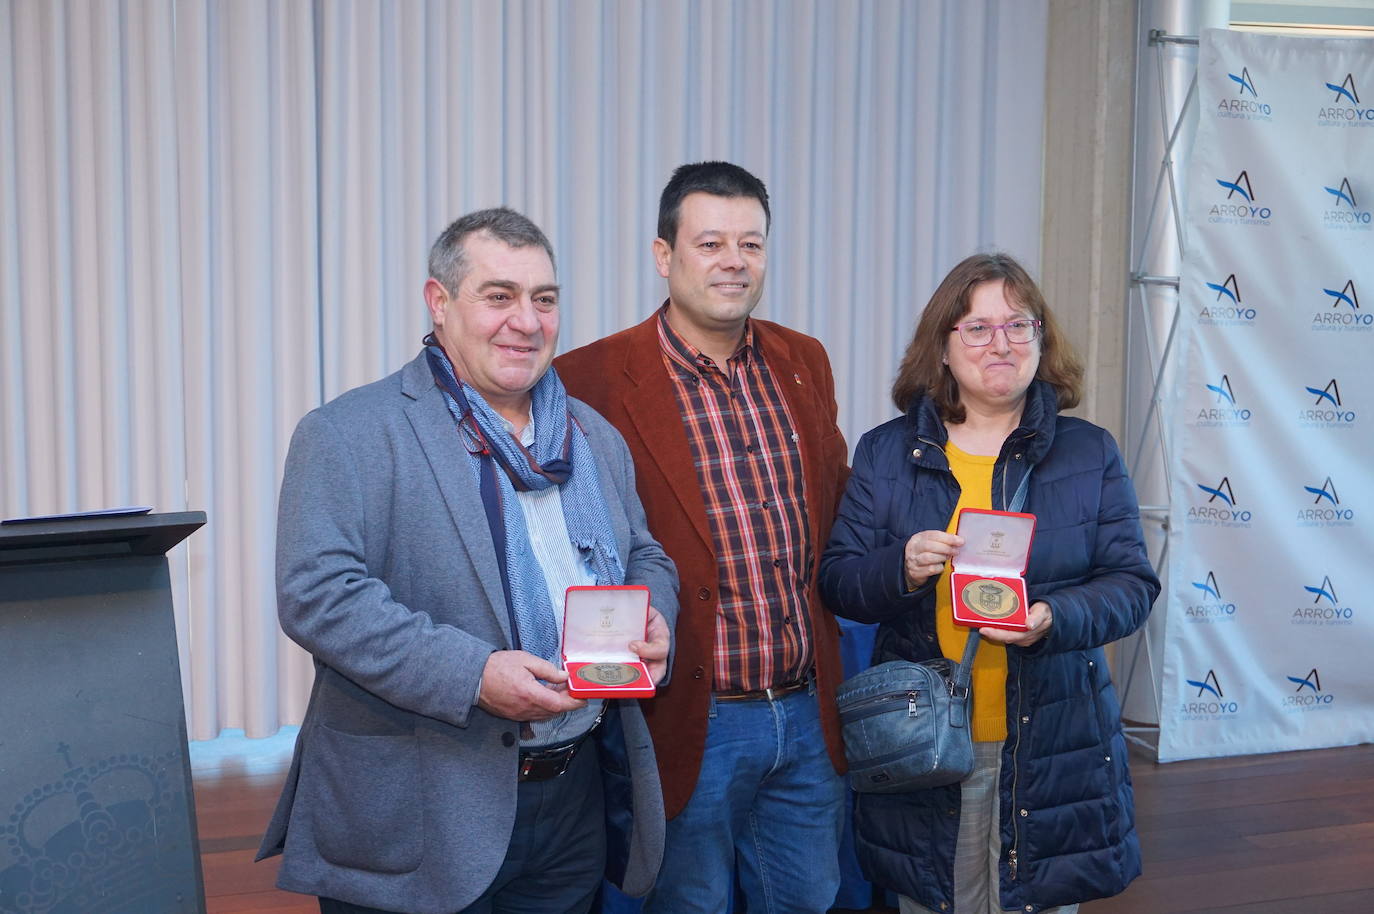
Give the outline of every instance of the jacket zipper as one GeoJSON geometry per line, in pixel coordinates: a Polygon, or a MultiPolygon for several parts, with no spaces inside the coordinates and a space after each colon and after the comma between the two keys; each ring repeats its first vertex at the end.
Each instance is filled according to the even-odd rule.
{"type": "MultiPolygon", "coordinates": [[[[1019,826],[1020,810],[1017,803],[1019,775],[1018,755],[1022,732],[1022,707],[1024,692],[1022,681],[1022,664],[1017,660],[1017,706],[1015,718],[1016,734],[1012,755],[1013,773],[1013,781],[1011,795],[1011,815],[1013,827],[1013,843],[1008,855],[1009,875],[1013,883],[1018,877],[1019,826]]],[[[1002,510],[1007,510],[1007,479],[1010,461],[1004,465],[1002,477],[1002,510]]],[[[1036,432],[1032,431],[1026,438],[1017,442],[1016,446],[1024,453],[1030,439],[1034,438],[1036,432]]]]}
{"type": "Polygon", "coordinates": [[[944,446],[939,442],[917,435],[916,437],[919,442],[933,448],[939,450],[941,454],[945,454],[944,446]]]}
{"type": "Polygon", "coordinates": [[[1017,802],[1017,795],[1019,775],[1018,755],[1022,729],[1022,717],[1021,713],[1023,696],[1022,681],[1022,666],[1018,660],[1017,665],[1017,709],[1015,718],[1016,734],[1012,754],[1013,776],[1010,810],[1013,827],[1013,840],[1008,859],[1010,876],[1012,882],[1017,880],[1019,838],[1019,822],[1020,812],[1017,802]]]}

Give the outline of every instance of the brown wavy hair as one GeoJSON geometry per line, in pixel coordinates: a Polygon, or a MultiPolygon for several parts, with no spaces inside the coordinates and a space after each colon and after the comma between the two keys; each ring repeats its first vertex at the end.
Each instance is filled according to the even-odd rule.
{"type": "Polygon", "coordinates": [[[1059,410],[1075,407],[1081,399],[1083,367],[1049,310],[1040,289],[1021,264],[1006,253],[979,253],[964,259],[946,275],[923,310],[892,387],[892,402],[905,414],[923,393],[931,396],[943,421],[958,424],[966,419],[956,380],[943,360],[951,329],[965,315],[973,289],[984,283],[1002,280],[1008,299],[1041,322],[1041,355],[1036,377],[1055,388],[1059,410]]]}

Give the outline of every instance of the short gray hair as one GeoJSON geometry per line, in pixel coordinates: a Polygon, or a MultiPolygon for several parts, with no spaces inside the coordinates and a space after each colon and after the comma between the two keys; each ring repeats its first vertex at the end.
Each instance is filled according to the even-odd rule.
{"type": "Polygon", "coordinates": [[[453,222],[438,236],[431,249],[428,263],[429,275],[441,283],[451,294],[455,294],[470,268],[463,244],[470,235],[482,234],[516,248],[539,246],[547,253],[556,273],[556,262],[551,244],[541,229],[525,216],[507,207],[502,206],[473,212],[463,216],[453,222]]]}

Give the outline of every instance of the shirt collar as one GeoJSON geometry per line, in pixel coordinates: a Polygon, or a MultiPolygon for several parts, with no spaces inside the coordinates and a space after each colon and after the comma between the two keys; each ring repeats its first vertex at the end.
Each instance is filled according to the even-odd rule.
{"type": "Polygon", "coordinates": [[[514,423],[498,414],[500,421],[505,431],[514,437],[524,446],[531,447],[534,443],[535,438],[533,424],[532,408],[526,418],[526,422],[520,433],[516,435],[514,423]]]}
{"type": "MultiPolygon", "coordinates": [[[[658,313],[659,342],[663,353],[676,365],[699,377],[703,374],[707,366],[712,366],[717,370],[725,372],[728,366],[719,366],[684,339],[669,323],[666,316],[668,302],[664,302],[658,313]]],[[[747,319],[744,334],[739,347],[729,360],[740,366],[748,365],[751,359],[757,357],[757,353],[752,321],[747,319]]]]}

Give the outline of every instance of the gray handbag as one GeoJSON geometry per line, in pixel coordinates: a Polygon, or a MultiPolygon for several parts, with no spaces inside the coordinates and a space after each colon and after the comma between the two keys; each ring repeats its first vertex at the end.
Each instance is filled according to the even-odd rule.
{"type": "Polygon", "coordinates": [[[980,638],[978,632],[970,630],[961,662],[940,658],[919,663],[899,660],[882,663],[845,680],[838,688],[837,699],[851,787],[859,793],[897,793],[958,783],[972,773],[973,749],[969,723],[969,678],[980,638]]]}
{"type": "MultiPolygon", "coordinates": [[[[973,771],[973,746],[969,724],[971,671],[981,637],[976,630],[970,630],[960,662],[941,657],[922,662],[892,660],[867,669],[841,682],[836,695],[852,790],[860,793],[899,793],[959,783],[973,771]]],[[[1029,470],[1023,477],[1007,510],[1019,512],[1024,504],[1030,474],[1029,470]]]]}

